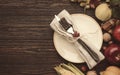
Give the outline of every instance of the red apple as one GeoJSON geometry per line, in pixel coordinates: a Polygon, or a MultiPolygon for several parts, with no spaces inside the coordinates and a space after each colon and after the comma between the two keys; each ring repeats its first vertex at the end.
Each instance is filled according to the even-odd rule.
{"type": "Polygon", "coordinates": [[[111,44],[105,49],[104,54],[105,56],[108,61],[113,64],[117,64],[120,65],[120,45],[116,44],[111,44]]]}
{"type": "Polygon", "coordinates": [[[120,43],[120,25],[117,25],[113,31],[113,35],[114,39],[120,43]]]}

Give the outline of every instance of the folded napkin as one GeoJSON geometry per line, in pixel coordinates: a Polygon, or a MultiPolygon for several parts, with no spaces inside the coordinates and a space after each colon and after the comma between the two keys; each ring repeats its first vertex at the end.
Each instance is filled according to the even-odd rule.
{"type": "MultiPolygon", "coordinates": [[[[102,53],[91,43],[90,43],[88,39],[82,38],[81,36],[77,37],[73,37],[70,33],[66,32],[61,26],[59,22],[58,22],[56,18],[54,18],[50,25],[53,30],[62,36],[71,43],[73,43],[76,48],[76,50],[77,50],[79,54],[82,58],[87,64],[89,68],[90,69],[94,67],[96,65],[102,60],[104,59],[104,57],[102,53]],[[77,40],[79,39],[79,38],[83,40],[93,51],[94,49],[94,52],[98,55],[99,59],[99,61],[97,62],[93,59],[87,51],[82,47],[80,43],[79,44],[77,40]]],[[[73,28],[76,32],[78,28],[77,28],[75,24],[76,24],[74,20],[75,19],[72,19],[71,15],[65,10],[64,10],[57,15],[59,18],[63,18],[64,17],[67,21],[69,23],[73,25],[73,28]]]]}

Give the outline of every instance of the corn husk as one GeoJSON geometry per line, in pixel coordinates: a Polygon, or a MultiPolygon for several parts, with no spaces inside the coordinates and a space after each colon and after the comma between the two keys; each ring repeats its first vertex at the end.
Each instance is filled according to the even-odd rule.
{"type": "Polygon", "coordinates": [[[58,66],[54,67],[54,68],[58,74],[59,75],[83,75],[85,74],[81,72],[77,67],[70,63],[66,64],[63,63],[58,66]]]}

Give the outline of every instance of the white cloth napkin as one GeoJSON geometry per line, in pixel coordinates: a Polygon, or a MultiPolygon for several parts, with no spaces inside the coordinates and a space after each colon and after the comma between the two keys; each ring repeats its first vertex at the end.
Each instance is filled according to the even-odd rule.
{"type": "MultiPolygon", "coordinates": [[[[78,38],[73,37],[72,35],[65,31],[64,30],[61,26],[60,23],[55,19],[57,18],[54,18],[50,25],[53,30],[59,34],[65,37],[67,41],[68,40],[70,43],[74,43],[75,46],[79,54],[82,58],[87,64],[89,68],[90,69],[94,67],[96,65],[102,60],[104,59],[104,57],[102,53],[91,43],[89,42],[90,41],[81,37],[76,37],[78,38]],[[93,51],[94,49],[94,53],[95,51],[96,53],[99,57],[100,61],[96,62],[90,55],[77,41],[79,38],[83,40],[93,51]]],[[[72,24],[75,31],[77,31],[77,27],[73,24],[75,24],[74,18],[73,20],[71,16],[66,10],[64,10],[57,15],[59,18],[63,18],[64,17],[67,21],[68,23],[72,24]]]]}

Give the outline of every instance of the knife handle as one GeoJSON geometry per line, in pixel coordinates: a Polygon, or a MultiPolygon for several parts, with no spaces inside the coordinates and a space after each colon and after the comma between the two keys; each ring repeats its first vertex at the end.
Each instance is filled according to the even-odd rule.
{"type": "Polygon", "coordinates": [[[100,62],[98,61],[100,60],[97,54],[86,44],[85,43],[85,42],[80,39],[78,39],[78,41],[82,46],[90,55],[96,62],[100,62]]]}

